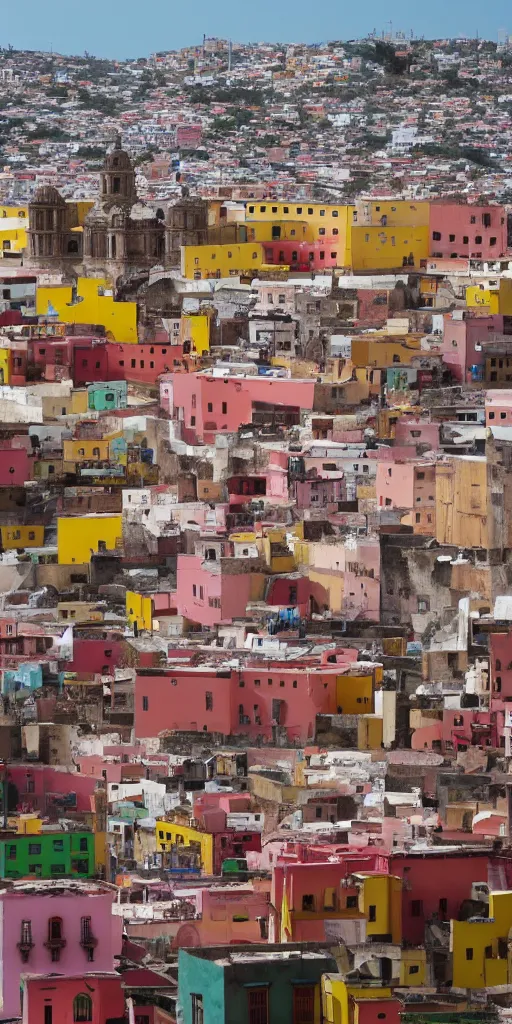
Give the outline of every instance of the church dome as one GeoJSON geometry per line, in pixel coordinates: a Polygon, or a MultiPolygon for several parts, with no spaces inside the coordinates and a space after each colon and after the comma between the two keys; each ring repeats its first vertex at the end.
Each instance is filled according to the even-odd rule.
{"type": "Polygon", "coordinates": [[[130,158],[126,152],[121,147],[120,138],[118,137],[114,146],[110,153],[107,154],[104,164],[103,171],[108,173],[111,172],[127,171],[131,172],[133,170],[130,158]]]}
{"type": "Polygon", "coordinates": [[[66,207],[66,202],[55,187],[50,185],[41,186],[36,190],[32,199],[30,205],[58,206],[62,207],[66,207]]]}

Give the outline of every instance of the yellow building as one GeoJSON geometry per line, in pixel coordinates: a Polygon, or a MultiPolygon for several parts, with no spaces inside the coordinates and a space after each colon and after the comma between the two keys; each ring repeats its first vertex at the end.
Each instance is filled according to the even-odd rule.
{"type": "Polygon", "coordinates": [[[32,835],[41,834],[43,822],[36,814],[30,813],[23,813],[9,820],[8,824],[13,826],[19,835],[32,835]]]}
{"type": "Polygon", "coordinates": [[[256,221],[273,221],[278,226],[280,222],[293,221],[306,223],[309,234],[308,241],[320,241],[324,239],[336,240],[336,244],[339,255],[338,266],[351,266],[351,229],[355,210],[353,206],[327,204],[304,201],[299,203],[279,202],[273,200],[247,201],[245,218],[247,224],[256,221]]]}
{"type": "Polygon", "coordinates": [[[44,539],[45,529],[43,525],[10,525],[10,526],[0,526],[1,545],[3,550],[39,547],[44,547],[44,539]]]}
{"type": "Polygon", "coordinates": [[[380,750],[383,742],[384,723],[383,718],[377,715],[370,714],[366,715],[359,714],[357,722],[358,734],[358,740],[357,744],[358,750],[380,750]]]}
{"type": "Polygon", "coordinates": [[[8,258],[11,253],[21,253],[25,249],[27,244],[26,227],[28,223],[28,212],[27,207],[21,206],[0,206],[0,252],[2,256],[8,258]]]}
{"type": "MultiPolygon", "coordinates": [[[[409,365],[412,358],[419,357],[421,342],[418,338],[408,336],[398,339],[382,335],[353,338],[351,344],[351,355],[352,363],[357,367],[372,367],[389,368],[395,365],[409,365]]],[[[397,412],[397,418],[401,414],[397,412]]]]}
{"type": "Polygon", "coordinates": [[[122,515],[92,514],[87,516],[73,517],[59,517],[57,521],[57,532],[58,564],[64,565],[89,563],[92,554],[103,551],[114,551],[122,538],[122,515]]]}
{"type": "Polygon", "coordinates": [[[202,873],[206,875],[213,875],[213,835],[190,827],[164,820],[156,820],[156,832],[157,852],[170,852],[173,847],[192,847],[196,846],[200,854],[201,868],[202,873]]]}
{"type": "Polygon", "coordinates": [[[0,350],[0,384],[10,384],[11,351],[10,348],[1,347],[0,350]]]}
{"type": "Polygon", "coordinates": [[[359,200],[352,215],[354,225],[371,225],[383,227],[400,226],[429,226],[430,220],[430,202],[412,202],[408,200],[390,199],[392,200],[359,200]]]}
{"type": "Polygon", "coordinates": [[[466,303],[469,309],[474,309],[485,315],[499,314],[504,315],[512,315],[512,279],[495,277],[470,286],[466,288],[466,303]]]}
{"type": "Polygon", "coordinates": [[[492,529],[492,517],[488,515],[489,492],[488,481],[488,465],[484,456],[471,458],[453,457],[436,465],[436,486],[435,533],[437,541],[441,544],[446,544],[487,549],[494,546],[491,535],[492,529]]]}
{"type": "Polygon", "coordinates": [[[286,573],[295,571],[296,565],[294,556],[288,549],[286,538],[286,529],[271,529],[267,533],[257,544],[259,548],[261,543],[262,553],[265,561],[272,573],[286,573]]]}
{"type": "Polygon", "coordinates": [[[400,979],[399,983],[401,987],[419,987],[427,984],[427,965],[426,952],[424,948],[405,948],[401,950],[400,969],[400,979]]]}
{"type": "Polygon", "coordinates": [[[420,262],[429,256],[429,224],[414,226],[400,226],[384,227],[370,224],[364,225],[357,224],[351,226],[351,254],[352,268],[355,273],[364,270],[391,270],[414,267],[419,268],[420,262]]]}
{"type": "Polygon", "coordinates": [[[1,220],[9,219],[15,217],[22,220],[28,220],[28,207],[23,205],[0,205],[0,228],[1,226],[1,220]]]}
{"type": "Polygon", "coordinates": [[[249,276],[253,275],[264,266],[264,251],[262,243],[252,242],[234,244],[215,245],[183,246],[181,250],[181,275],[190,279],[197,279],[222,278],[232,276],[249,276]]]}
{"type": "Polygon", "coordinates": [[[237,244],[256,241],[266,243],[281,240],[311,243],[315,241],[315,230],[313,225],[304,220],[277,220],[269,219],[247,223],[232,222],[209,228],[206,243],[226,245],[232,243],[237,244]]]}
{"type": "Polygon", "coordinates": [[[57,609],[59,619],[64,621],[83,622],[99,622],[103,621],[104,617],[103,613],[94,602],[88,602],[77,601],[73,602],[58,602],[57,609]]]}
{"type": "Polygon", "coordinates": [[[88,394],[87,389],[73,389],[67,396],[43,396],[42,403],[43,420],[56,419],[61,416],[70,415],[79,415],[88,414],[88,394]]]}
{"type": "MultiPolygon", "coordinates": [[[[341,974],[324,974],[322,978],[322,1007],[324,1024],[359,1024],[360,1016],[359,1012],[360,1004],[364,1004],[368,1000],[384,1003],[391,1000],[396,1004],[391,987],[378,985],[374,981],[371,985],[357,984],[352,984],[344,979],[341,974]]],[[[397,1016],[397,1009],[392,1015],[393,1018],[397,1016]]],[[[379,1016],[387,1016],[383,1011],[379,1016]]]]}
{"type": "Polygon", "coordinates": [[[153,603],[152,598],[132,591],[126,591],[126,617],[132,626],[136,623],[139,630],[152,630],[153,620],[153,603]]]}
{"type": "Polygon", "coordinates": [[[64,461],[78,463],[78,464],[89,461],[109,461],[110,449],[109,441],[105,439],[91,439],[83,438],[81,439],[71,439],[63,441],[63,455],[64,461]]]}
{"type": "Polygon", "coordinates": [[[239,226],[240,240],[266,242],[283,240],[313,243],[316,239],[317,232],[314,225],[308,221],[296,220],[272,221],[256,221],[251,224],[247,224],[239,226]],[[247,239],[242,239],[245,232],[247,239]]]}
{"type": "Polygon", "coordinates": [[[358,905],[359,911],[363,913],[367,921],[367,937],[388,935],[391,943],[400,944],[402,939],[402,880],[398,877],[385,874],[378,874],[354,873],[353,878],[359,889],[358,905]]]}
{"type": "Polygon", "coordinates": [[[190,342],[191,351],[195,352],[199,355],[209,351],[210,341],[210,327],[211,319],[209,315],[203,314],[185,314],[181,316],[180,327],[180,339],[181,343],[190,342]]]}
{"type": "Polygon", "coordinates": [[[42,286],[37,288],[36,297],[36,312],[38,316],[52,316],[64,323],[87,323],[105,326],[108,339],[120,342],[137,342],[137,304],[133,302],[118,302],[114,299],[111,286],[105,279],[89,278],[78,278],[75,297],[71,286],[62,285],[50,287],[42,286]]]}
{"type": "Polygon", "coordinates": [[[512,891],[490,892],[488,919],[480,921],[451,921],[450,949],[453,960],[453,987],[458,988],[471,989],[490,988],[500,985],[510,985],[512,978],[508,952],[509,934],[512,927],[512,891]]]}
{"type": "Polygon", "coordinates": [[[86,215],[91,210],[94,205],[94,200],[73,200],[72,203],[76,210],[76,218],[78,226],[83,227],[86,215]]]}

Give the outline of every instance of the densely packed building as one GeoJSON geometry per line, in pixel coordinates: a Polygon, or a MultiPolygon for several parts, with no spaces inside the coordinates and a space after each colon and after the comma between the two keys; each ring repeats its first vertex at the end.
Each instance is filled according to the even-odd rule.
{"type": "Polygon", "coordinates": [[[206,38],[201,47],[120,66],[104,87],[108,67],[88,59],[2,51],[0,85],[11,97],[4,110],[0,281],[0,908],[0,1021],[62,1024],[493,1024],[512,1008],[512,844],[512,258],[506,190],[506,141],[508,45],[373,40],[315,48],[237,47],[206,38]],[[494,115],[470,145],[494,149],[484,170],[448,167],[418,150],[421,111],[413,75],[438,110],[421,145],[434,147],[463,107],[464,82],[496,83],[494,115]],[[48,104],[61,137],[72,122],[86,139],[94,102],[104,104],[107,153],[97,143],[93,174],[60,136],[55,170],[45,166],[49,143],[39,141],[29,168],[26,149],[48,104]],[[234,115],[217,94],[219,76],[266,95],[228,134],[250,126],[244,168],[221,124],[215,154],[198,173],[202,132],[234,115]],[[383,145],[360,159],[373,177],[371,188],[357,185],[357,161],[346,178],[331,146],[333,125],[351,153],[369,117],[383,145]],[[272,182],[258,156],[261,109],[297,125],[265,145],[283,168],[272,182]],[[401,127],[385,114],[384,93],[402,118],[412,96],[417,120],[401,127]],[[178,82],[201,112],[197,120],[174,118],[181,99],[178,82]],[[149,113],[165,135],[146,160],[149,113]],[[164,152],[172,128],[172,147],[194,153],[187,168],[164,152]],[[18,114],[37,82],[42,106],[18,114]],[[212,182],[223,165],[230,184],[212,182]],[[170,110],[151,104],[160,91],[170,110]],[[401,184],[389,190],[389,166],[401,184]],[[435,90],[441,74],[449,96],[435,90]]]}

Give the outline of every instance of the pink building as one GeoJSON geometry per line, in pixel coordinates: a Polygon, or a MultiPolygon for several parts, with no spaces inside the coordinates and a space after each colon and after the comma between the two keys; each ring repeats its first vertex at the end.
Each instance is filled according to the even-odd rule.
{"type": "Polygon", "coordinates": [[[439,450],[439,445],[440,427],[439,423],[432,423],[421,419],[405,417],[400,417],[395,426],[395,445],[427,445],[433,450],[439,450]]]}
{"type": "Polygon", "coordinates": [[[114,957],[121,951],[122,919],[113,917],[112,905],[115,894],[114,888],[102,883],[83,883],[61,880],[57,882],[33,882],[15,883],[11,889],[0,892],[0,926],[2,957],[1,986],[2,1018],[20,1017],[20,977],[25,974],[46,975],[53,973],[82,977],[94,963],[94,970],[102,973],[114,971],[114,957]]]}
{"type": "Polygon", "coordinates": [[[503,329],[503,316],[496,314],[489,316],[481,317],[469,316],[465,311],[463,316],[458,312],[445,314],[443,318],[444,322],[442,349],[443,361],[449,368],[455,380],[461,382],[471,381],[477,371],[473,372],[471,368],[483,366],[485,359],[485,354],[482,344],[494,333],[501,333],[503,329]]]}
{"type": "Polygon", "coordinates": [[[456,752],[465,751],[470,746],[490,747],[496,745],[495,735],[496,731],[490,711],[480,711],[472,709],[452,710],[443,710],[443,743],[445,748],[452,749],[456,752]]]}
{"type": "Polygon", "coordinates": [[[298,509],[313,508],[326,508],[331,504],[337,511],[337,502],[346,501],[346,485],[343,472],[338,474],[333,473],[327,478],[318,477],[296,482],[295,486],[296,504],[298,509]]]}
{"type": "Polygon", "coordinates": [[[244,888],[239,886],[233,889],[225,886],[220,889],[200,889],[200,919],[184,923],[179,929],[172,944],[174,949],[186,946],[233,945],[250,942],[258,943],[267,937],[269,906],[269,892],[264,889],[260,891],[248,886],[244,888]]]}
{"type": "Polygon", "coordinates": [[[95,791],[99,781],[93,777],[88,777],[65,768],[30,763],[18,764],[11,763],[8,768],[9,801],[12,807],[26,812],[36,810],[45,814],[51,811],[67,809],[82,812],[90,812],[95,809],[95,791]]]}
{"type": "Polygon", "coordinates": [[[485,414],[487,426],[505,426],[509,427],[512,423],[512,389],[498,389],[500,390],[487,391],[485,398],[485,414]]]}
{"type": "Polygon", "coordinates": [[[234,619],[245,615],[246,607],[251,597],[251,583],[253,575],[246,566],[246,560],[238,562],[240,571],[235,572],[238,559],[224,559],[230,563],[228,571],[223,571],[223,562],[203,561],[202,555],[178,555],[177,566],[177,608],[178,614],[194,622],[210,627],[220,624],[231,623],[234,619]]]}
{"type": "Polygon", "coordinates": [[[315,381],[307,380],[250,375],[244,376],[227,375],[220,377],[205,371],[197,373],[167,375],[161,384],[161,404],[170,417],[177,423],[183,440],[191,444],[201,441],[213,443],[218,432],[237,432],[240,426],[253,422],[253,411],[262,413],[272,408],[297,410],[300,421],[300,409],[313,409],[315,381]]]}
{"type": "Polygon", "coordinates": [[[505,208],[498,206],[480,206],[440,201],[431,203],[430,208],[430,255],[441,258],[475,258],[485,260],[497,259],[504,254],[507,248],[507,221],[505,208]]]}
{"type": "Polygon", "coordinates": [[[115,972],[109,973],[95,973],[83,972],[74,976],[57,976],[53,972],[50,980],[47,976],[34,976],[27,974],[22,977],[23,1005],[23,1024],[72,1024],[78,1021],[86,1021],[92,1024],[107,1024],[107,1021],[119,1021],[125,1017],[125,1002],[121,976],[115,972]]]}
{"type": "Polygon", "coordinates": [[[244,735],[255,741],[260,737],[267,742],[272,742],[276,727],[284,729],[290,742],[305,742],[314,736],[316,714],[336,714],[336,680],[341,666],[310,667],[299,663],[292,667],[270,663],[252,664],[240,670],[200,666],[188,669],[174,668],[160,672],[138,669],[135,684],[135,732],[137,737],[151,738],[165,731],[217,732],[224,736],[244,735]]]}
{"type": "Polygon", "coordinates": [[[411,510],[411,524],[415,532],[434,533],[435,525],[435,501],[436,495],[435,466],[429,462],[398,462],[380,461],[377,468],[376,490],[379,507],[403,508],[411,510]]]}

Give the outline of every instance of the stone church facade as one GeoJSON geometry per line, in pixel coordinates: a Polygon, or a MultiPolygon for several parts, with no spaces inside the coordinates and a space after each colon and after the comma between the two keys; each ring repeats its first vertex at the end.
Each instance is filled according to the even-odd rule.
{"type": "Polygon", "coordinates": [[[158,266],[167,269],[178,269],[180,265],[180,246],[204,244],[207,239],[208,217],[207,203],[199,197],[191,197],[185,191],[181,198],[157,208],[138,200],[134,170],[130,159],[118,140],[106,158],[100,176],[100,188],[97,200],[86,215],[82,230],[78,225],[75,204],[66,202],[53,186],[45,186],[38,189],[29,205],[28,252],[25,263],[30,266],[39,266],[62,271],[67,276],[106,276],[115,287],[158,266]]]}

